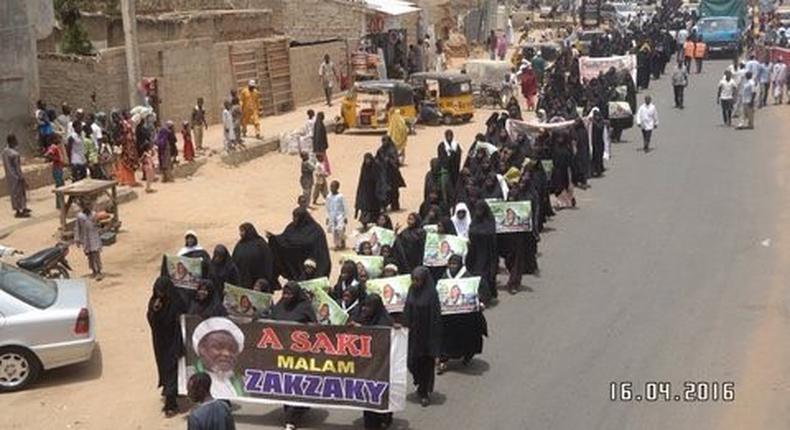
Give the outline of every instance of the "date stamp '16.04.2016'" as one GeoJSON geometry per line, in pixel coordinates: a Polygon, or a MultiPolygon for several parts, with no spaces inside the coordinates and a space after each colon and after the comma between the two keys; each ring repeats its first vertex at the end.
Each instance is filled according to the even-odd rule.
{"type": "Polygon", "coordinates": [[[610,401],[636,402],[733,402],[735,398],[735,383],[731,381],[684,381],[680,387],[669,382],[659,381],[650,381],[640,384],[629,381],[612,381],[609,387],[610,401]]]}

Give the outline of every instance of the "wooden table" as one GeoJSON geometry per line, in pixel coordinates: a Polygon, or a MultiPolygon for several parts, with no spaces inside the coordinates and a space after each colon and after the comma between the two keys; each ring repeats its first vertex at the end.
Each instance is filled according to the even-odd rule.
{"type": "Polygon", "coordinates": [[[112,208],[112,217],[111,224],[112,228],[117,229],[120,225],[120,221],[118,212],[117,191],[117,182],[113,180],[100,180],[87,178],[61,187],[56,188],[53,192],[64,201],[60,211],[60,232],[62,240],[71,239],[73,235],[73,230],[69,226],[68,217],[69,211],[74,203],[79,200],[84,199],[95,201],[100,195],[104,194],[109,197],[112,208]]]}

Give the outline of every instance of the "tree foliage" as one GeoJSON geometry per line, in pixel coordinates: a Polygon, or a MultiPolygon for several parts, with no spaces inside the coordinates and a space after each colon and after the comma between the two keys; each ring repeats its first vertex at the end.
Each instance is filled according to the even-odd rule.
{"type": "Polygon", "coordinates": [[[54,4],[56,16],[63,27],[63,31],[61,43],[61,51],[66,54],[91,55],[94,50],[87,33],[80,21],[80,4],[83,2],[79,0],[55,0],[54,4]]]}

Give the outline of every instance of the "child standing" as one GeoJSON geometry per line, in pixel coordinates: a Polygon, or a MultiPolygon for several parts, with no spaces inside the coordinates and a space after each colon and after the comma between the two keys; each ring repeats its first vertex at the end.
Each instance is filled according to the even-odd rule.
{"type": "Polygon", "coordinates": [[[330,195],[326,197],[327,227],[328,231],[332,233],[335,250],[342,250],[346,248],[346,237],[345,233],[347,221],[346,208],[344,198],[339,192],[340,183],[335,180],[330,183],[330,195]]]}
{"type": "Polygon", "coordinates": [[[300,184],[302,188],[302,195],[305,201],[309,202],[310,196],[314,183],[313,175],[316,168],[313,162],[311,161],[307,152],[301,152],[300,156],[302,160],[301,169],[300,184]]]}
{"type": "Polygon", "coordinates": [[[144,146],[142,158],[142,167],[146,184],[145,192],[150,193],[154,191],[151,187],[151,183],[155,180],[155,160],[157,159],[157,155],[152,144],[148,143],[144,146]]]}
{"type": "Polygon", "coordinates": [[[195,149],[192,140],[191,128],[188,121],[182,121],[182,128],[181,132],[183,140],[183,157],[186,162],[190,162],[194,160],[195,149]]]}
{"type": "Polygon", "coordinates": [[[92,209],[92,203],[86,200],[81,203],[82,208],[76,219],[76,226],[74,236],[77,246],[82,248],[87,257],[89,266],[92,272],[91,276],[100,282],[103,278],[101,256],[102,244],[99,233],[96,216],[92,209]]]}
{"type": "Polygon", "coordinates": [[[327,160],[324,154],[316,154],[317,162],[315,173],[315,182],[312,199],[313,205],[317,205],[317,199],[319,195],[323,197],[326,202],[328,192],[327,189],[327,179],[330,174],[327,160]]]}

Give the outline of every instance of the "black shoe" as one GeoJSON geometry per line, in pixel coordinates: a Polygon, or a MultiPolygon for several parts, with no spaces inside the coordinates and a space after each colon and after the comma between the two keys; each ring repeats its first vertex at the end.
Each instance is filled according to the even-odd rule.
{"type": "Polygon", "coordinates": [[[422,407],[426,407],[430,405],[430,401],[429,397],[421,397],[420,399],[420,403],[422,407]]]}

